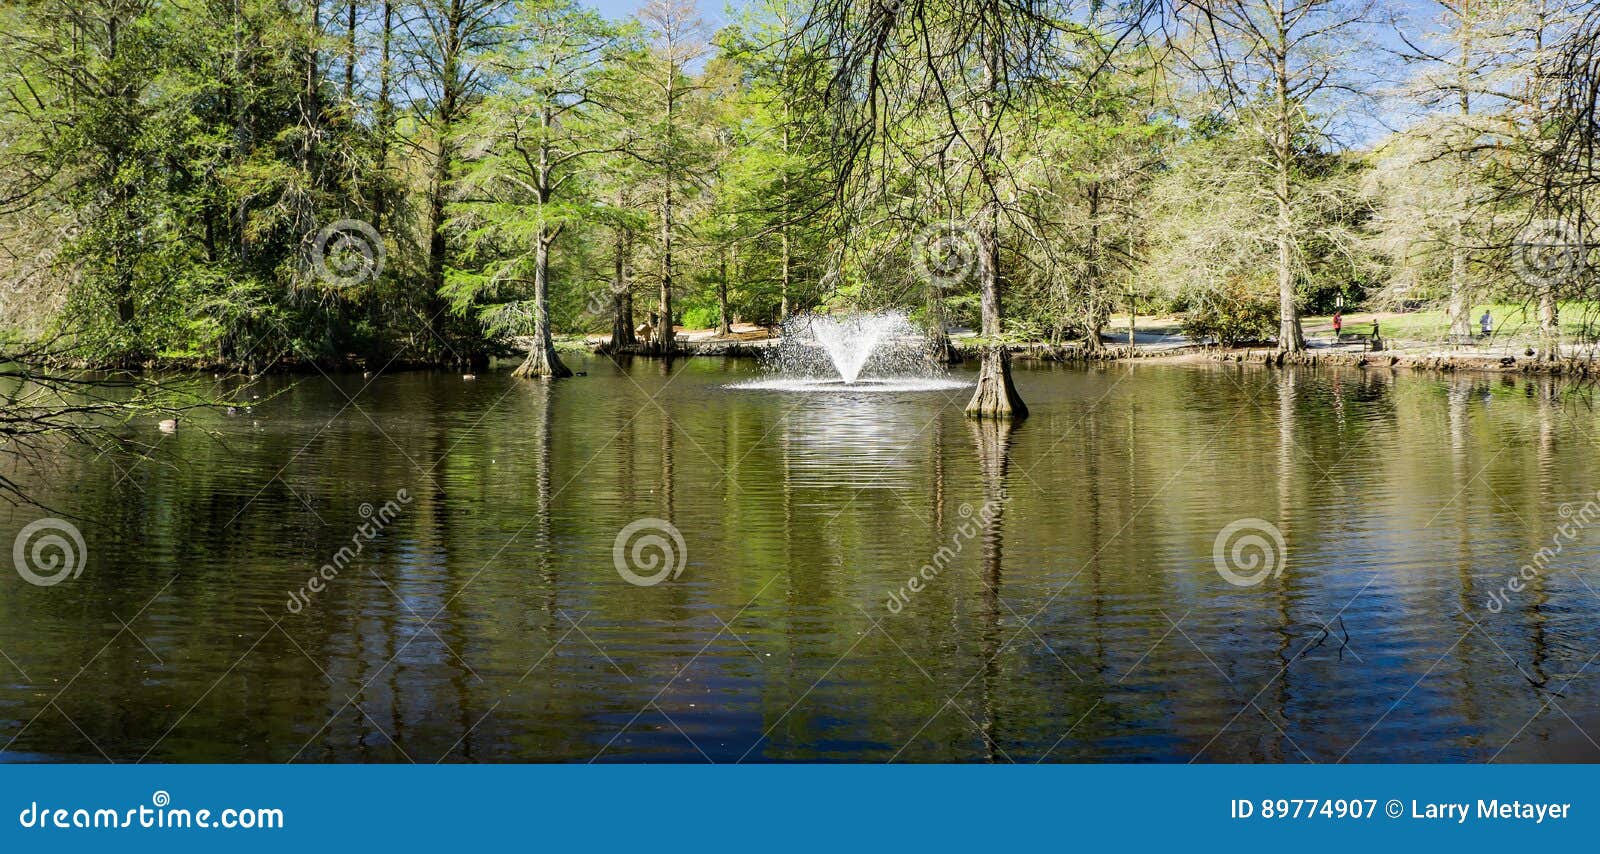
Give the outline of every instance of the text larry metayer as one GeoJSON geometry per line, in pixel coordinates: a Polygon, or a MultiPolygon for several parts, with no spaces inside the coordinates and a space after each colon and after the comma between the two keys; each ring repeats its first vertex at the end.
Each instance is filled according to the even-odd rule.
{"type": "Polygon", "coordinates": [[[1571,804],[1567,803],[1530,803],[1518,801],[1481,800],[1476,801],[1476,810],[1472,810],[1471,802],[1427,802],[1412,800],[1410,817],[1417,819],[1446,819],[1464,823],[1468,818],[1532,820],[1536,823],[1541,823],[1547,819],[1555,820],[1568,818],[1571,804]]]}

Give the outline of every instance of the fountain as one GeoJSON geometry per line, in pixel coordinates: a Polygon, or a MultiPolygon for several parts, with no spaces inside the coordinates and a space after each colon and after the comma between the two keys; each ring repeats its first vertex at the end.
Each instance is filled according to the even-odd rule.
{"type": "Polygon", "coordinates": [[[824,315],[809,318],[809,327],[811,334],[827,355],[839,377],[847,384],[856,383],[866,363],[887,333],[900,326],[905,325],[903,316],[860,314],[839,318],[824,315]]]}
{"type": "Polygon", "coordinates": [[[949,377],[943,367],[927,360],[927,337],[900,311],[871,313],[799,315],[784,322],[782,343],[768,362],[769,377],[737,384],[736,388],[808,392],[861,393],[926,391],[960,388],[970,384],[949,377]]]}

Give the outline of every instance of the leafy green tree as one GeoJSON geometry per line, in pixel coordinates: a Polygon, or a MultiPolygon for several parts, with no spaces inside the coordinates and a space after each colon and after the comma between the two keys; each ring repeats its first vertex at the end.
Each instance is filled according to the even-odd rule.
{"type": "Polygon", "coordinates": [[[569,0],[524,0],[506,31],[504,45],[489,61],[499,74],[498,84],[479,107],[466,130],[482,143],[461,180],[465,194],[455,226],[463,235],[462,260],[482,263],[454,269],[447,291],[462,309],[486,294],[531,292],[533,344],[516,375],[526,377],[563,377],[571,375],[553,347],[550,288],[552,248],[568,226],[584,221],[589,209],[583,165],[608,149],[608,141],[597,137],[584,112],[591,109],[591,83],[612,49],[615,32],[601,17],[569,0]]]}

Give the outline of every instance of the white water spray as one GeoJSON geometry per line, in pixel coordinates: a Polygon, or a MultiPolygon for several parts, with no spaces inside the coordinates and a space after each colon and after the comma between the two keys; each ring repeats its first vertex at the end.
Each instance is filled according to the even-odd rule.
{"type": "Polygon", "coordinates": [[[810,319],[809,328],[814,340],[823,348],[840,378],[847,384],[856,382],[867,362],[887,333],[896,332],[909,325],[903,315],[877,314],[858,314],[843,317],[817,316],[810,319]]]}
{"type": "Polygon", "coordinates": [[[782,346],[776,348],[774,360],[768,365],[773,374],[767,378],[738,384],[738,388],[845,393],[923,391],[961,387],[967,383],[949,378],[943,367],[927,360],[928,338],[901,312],[800,315],[784,323],[782,346]]]}

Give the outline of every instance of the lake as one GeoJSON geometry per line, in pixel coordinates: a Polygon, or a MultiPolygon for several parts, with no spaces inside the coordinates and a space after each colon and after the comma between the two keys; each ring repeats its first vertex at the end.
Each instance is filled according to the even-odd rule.
{"type": "Polygon", "coordinates": [[[41,587],[8,570],[0,579],[0,761],[320,762],[649,761],[1076,762],[1597,761],[1600,726],[1600,554],[1596,420],[1590,391],[1535,378],[1212,365],[1017,366],[1017,384],[1034,416],[1010,431],[964,419],[968,387],[860,395],[737,388],[758,375],[750,361],[571,358],[588,375],[553,383],[427,372],[267,379],[253,412],[197,416],[171,435],[135,425],[157,449],[149,458],[73,455],[3,469],[48,508],[0,506],[0,547],[42,516],[69,519],[86,543],[81,575],[41,587]]]}

